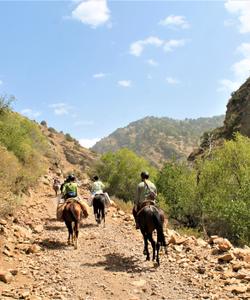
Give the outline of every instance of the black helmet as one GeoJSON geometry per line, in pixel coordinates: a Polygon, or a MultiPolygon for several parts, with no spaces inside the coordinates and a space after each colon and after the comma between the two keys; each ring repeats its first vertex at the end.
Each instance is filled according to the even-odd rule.
{"type": "Polygon", "coordinates": [[[95,177],[94,175],[92,179],[95,181],[99,180],[99,177],[95,175],[95,177]]]}
{"type": "Polygon", "coordinates": [[[76,179],[74,174],[70,174],[69,176],[68,174],[67,180],[70,181],[75,181],[75,179],[76,179]]]}
{"type": "Polygon", "coordinates": [[[142,173],[141,171],[141,178],[144,179],[148,179],[149,177],[149,173],[147,171],[143,171],[142,173]]]}

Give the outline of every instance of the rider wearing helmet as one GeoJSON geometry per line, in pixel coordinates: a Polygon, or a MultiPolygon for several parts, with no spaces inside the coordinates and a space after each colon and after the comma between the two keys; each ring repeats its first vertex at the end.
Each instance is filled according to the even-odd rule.
{"type": "Polygon", "coordinates": [[[105,186],[102,181],[101,181],[97,175],[96,175],[92,177],[93,183],[91,187],[91,191],[90,206],[92,206],[95,195],[99,194],[103,194],[105,197],[105,203],[108,207],[111,203],[108,193],[104,192],[103,191],[105,187],[105,186]]]}
{"type": "Polygon", "coordinates": [[[133,211],[133,215],[135,219],[136,223],[136,227],[138,230],[139,226],[137,222],[137,214],[141,208],[142,208],[144,203],[150,202],[150,204],[155,204],[155,202],[157,195],[157,190],[154,184],[149,179],[149,174],[147,171],[143,171],[142,173],[141,171],[141,182],[138,184],[134,204],[133,211]]]}
{"type": "Polygon", "coordinates": [[[69,198],[73,198],[77,196],[77,183],[75,182],[76,178],[75,178],[74,174],[71,174],[67,177],[66,182],[63,186],[62,191],[63,197],[65,200],[69,198]]]}

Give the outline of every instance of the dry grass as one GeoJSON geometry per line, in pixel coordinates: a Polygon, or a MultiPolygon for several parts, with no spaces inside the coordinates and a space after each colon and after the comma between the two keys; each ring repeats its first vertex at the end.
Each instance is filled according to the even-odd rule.
{"type": "Polygon", "coordinates": [[[122,200],[115,197],[112,197],[113,202],[114,201],[118,208],[127,213],[131,214],[132,212],[133,207],[133,203],[130,201],[126,202],[122,200]]]}

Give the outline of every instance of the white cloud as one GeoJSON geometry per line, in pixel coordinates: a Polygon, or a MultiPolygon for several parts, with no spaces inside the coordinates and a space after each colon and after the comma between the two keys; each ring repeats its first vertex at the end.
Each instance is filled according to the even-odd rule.
{"type": "Polygon", "coordinates": [[[35,111],[31,110],[33,109],[27,108],[22,110],[21,109],[21,114],[22,114],[30,118],[35,118],[41,115],[41,112],[35,111]]]}
{"type": "Polygon", "coordinates": [[[127,88],[131,87],[132,83],[130,80],[121,80],[117,82],[119,86],[121,86],[127,88]]]}
{"type": "Polygon", "coordinates": [[[179,84],[181,82],[177,79],[172,77],[167,77],[166,80],[168,84],[173,85],[179,84]]]}
{"type": "Polygon", "coordinates": [[[151,66],[155,67],[159,65],[159,63],[153,59],[149,59],[146,61],[148,65],[149,64],[151,66]]]}
{"type": "Polygon", "coordinates": [[[130,45],[130,54],[138,57],[141,55],[144,50],[145,47],[150,45],[158,48],[161,47],[163,47],[164,51],[168,52],[173,51],[174,48],[181,47],[185,45],[186,44],[186,40],[182,39],[178,40],[165,40],[165,41],[155,36],[151,36],[143,40],[139,40],[135,42],[130,45]]]}
{"type": "Polygon", "coordinates": [[[242,54],[243,54],[244,57],[249,58],[250,58],[250,43],[242,43],[237,49],[238,52],[242,54]]]}
{"type": "Polygon", "coordinates": [[[244,80],[248,77],[250,76],[250,58],[246,58],[241,60],[240,61],[235,63],[232,67],[233,73],[234,71],[235,76],[243,81],[244,80]]]}
{"type": "Polygon", "coordinates": [[[95,28],[106,23],[110,18],[110,11],[108,7],[107,2],[106,0],[85,0],[80,3],[75,9],[72,13],[72,17],[77,20],[80,21],[85,24],[89,25],[93,28],[95,28]]]}
{"type": "Polygon", "coordinates": [[[243,58],[231,66],[231,69],[234,75],[234,80],[227,79],[223,79],[219,81],[219,86],[218,91],[220,91],[230,93],[233,91],[237,90],[240,86],[250,75],[250,43],[243,43],[237,48],[237,52],[242,54],[243,58]]]}
{"type": "Polygon", "coordinates": [[[182,39],[178,40],[172,40],[166,41],[166,43],[164,45],[164,51],[169,52],[173,51],[176,48],[182,47],[186,44],[186,40],[182,39]]]}
{"type": "Polygon", "coordinates": [[[130,54],[134,55],[135,56],[140,56],[143,51],[145,46],[149,45],[157,47],[159,47],[163,45],[164,41],[160,39],[159,38],[154,36],[151,36],[143,40],[139,40],[131,44],[130,49],[130,54]]]}
{"type": "Polygon", "coordinates": [[[240,87],[241,83],[237,81],[233,81],[228,79],[223,79],[219,81],[219,86],[217,90],[217,91],[221,92],[225,92],[229,94],[233,91],[237,90],[240,87]]]}
{"type": "Polygon", "coordinates": [[[100,79],[108,76],[108,74],[106,73],[99,72],[101,73],[94,74],[93,77],[95,79],[100,79]]]}
{"type": "Polygon", "coordinates": [[[165,26],[169,26],[175,28],[188,29],[190,26],[189,22],[186,20],[185,16],[181,16],[171,15],[165,18],[165,19],[160,21],[159,24],[165,26]]]}
{"type": "Polygon", "coordinates": [[[84,147],[86,148],[90,148],[96,144],[100,139],[101,138],[94,138],[92,139],[79,139],[80,144],[84,147]]]}
{"type": "Polygon", "coordinates": [[[226,0],[225,4],[225,8],[227,9],[229,13],[237,15],[240,24],[239,29],[240,33],[249,33],[250,31],[250,1],[248,0],[226,0]]]}
{"type": "Polygon", "coordinates": [[[69,110],[70,111],[72,107],[65,103],[56,103],[49,105],[49,107],[54,109],[54,113],[57,115],[65,115],[69,114],[69,110]]]}

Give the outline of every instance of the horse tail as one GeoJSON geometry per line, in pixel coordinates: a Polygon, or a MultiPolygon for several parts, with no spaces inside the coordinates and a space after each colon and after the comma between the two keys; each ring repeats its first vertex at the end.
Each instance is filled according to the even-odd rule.
{"type": "Polygon", "coordinates": [[[72,203],[70,206],[70,211],[72,215],[75,222],[80,222],[81,216],[81,208],[79,204],[80,209],[78,210],[76,205],[74,204],[76,203],[72,203]]]}
{"type": "Polygon", "coordinates": [[[160,245],[166,247],[165,235],[164,234],[163,230],[163,226],[161,218],[158,210],[155,207],[153,214],[153,220],[155,227],[157,231],[157,238],[160,245]]]}

